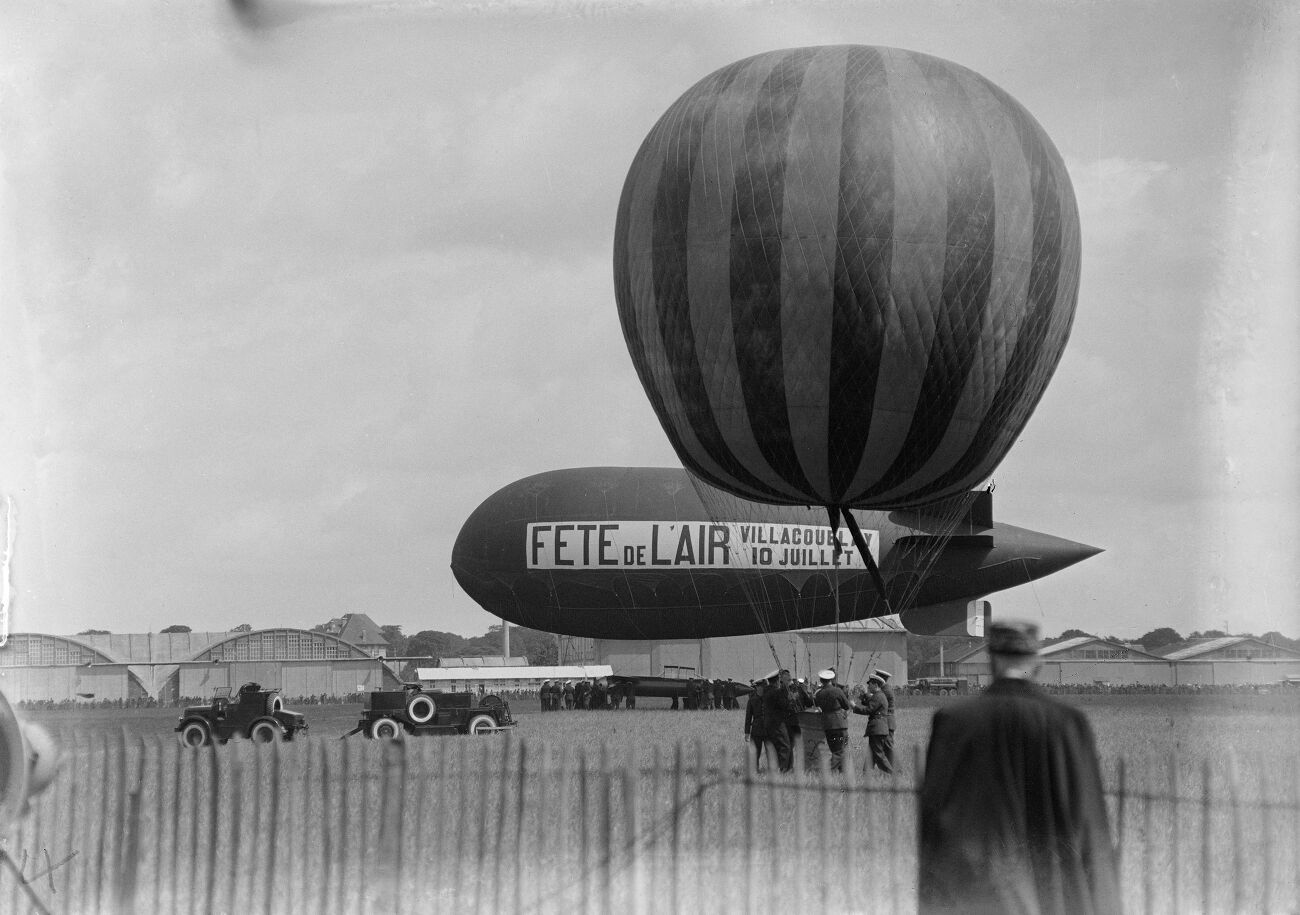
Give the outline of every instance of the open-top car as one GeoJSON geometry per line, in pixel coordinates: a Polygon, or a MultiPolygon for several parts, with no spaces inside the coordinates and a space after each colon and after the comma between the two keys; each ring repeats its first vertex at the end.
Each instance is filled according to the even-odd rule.
{"type": "Polygon", "coordinates": [[[207,705],[186,707],[175,730],[182,745],[188,747],[204,746],[216,741],[223,744],[233,737],[245,737],[258,743],[269,743],[292,739],[309,727],[303,714],[286,710],[278,689],[262,689],[260,684],[252,682],[243,684],[235,696],[231,697],[229,686],[216,689],[212,702],[207,705]]]}
{"type": "Polygon", "coordinates": [[[473,693],[423,689],[420,684],[405,684],[402,689],[374,691],[367,694],[361,719],[356,727],[343,737],[361,733],[372,739],[400,739],[407,735],[466,734],[490,734],[515,726],[508,703],[493,694],[478,699],[473,693]]]}

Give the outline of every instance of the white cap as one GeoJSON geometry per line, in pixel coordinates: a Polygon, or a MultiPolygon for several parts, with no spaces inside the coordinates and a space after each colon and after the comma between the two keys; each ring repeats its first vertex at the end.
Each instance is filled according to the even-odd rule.
{"type": "Polygon", "coordinates": [[[835,679],[836,674],[833,668],[828,668],[820,671],[818,675],[822,681],[830,681],[835,679]]]}

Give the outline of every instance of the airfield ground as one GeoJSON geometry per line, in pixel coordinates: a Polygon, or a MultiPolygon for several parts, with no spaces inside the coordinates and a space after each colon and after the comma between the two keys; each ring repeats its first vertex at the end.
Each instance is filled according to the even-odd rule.
{"type": "MultiPolygon", "coordinates": [[[[511,736],[422,738],[395,748],[357,736],[338,740],[359,718],[360,705],[299,705],[311,724],[308,736],[269,753],[240,740],[211,750],[181,750],[174,738],[178,709],[29,711],[70,754],[64,775],[40,798],[11,847],[34,889],[59,911],[428,912],[737,912],[783,908],[829,911],[915,911],[915,785],[933,708],[953,698],[909,697],[899,700],[897,777],[799,777],[746,779],[742,712],[638,710],[540,713],[534,701],[511,702],[519,726],[511,736]]],[[[1300,899],[1300,694],[1278,692],[1200,696],[1091,694],[1064,697],[1088,710],[1103,758],[1128,911],[1293,911],[1300,899]]],[[[11,882],[0,881],[0,911],[34,911],[11,882]]],[[[851,731],[858,765],[864,759],[861,718],[851,731]]]]}
{"type": "MultiPolygon", "coordinates": [[[[1061,697],[1089,713],[1103,759],[1161,757],[1174,753],[1196,765],[1206,758],[1219,759],[1231,750],[1239,755],[1300,756],[1300,690],[1286,693],[1156,694],[1075,694],[1061,697]]],[[[702,740],[707,747],[743,744],[743,713],[739,711],[669,711],[665,700],[644,700],[636,710],[541,713],[535,699],[519,699],[509,703],[519,724],[514,733],[520,739],[597,748],[603,741],[613,748],[634,745],[649,751],[650,747],[702,740]]],[[[172,739],[179,708],[27,711],[24,716],[43,725],[64,744],[102,734],[116,737],[125,732],[129,740],[172,739]]],[[[898,700],[897,756],[905,766],[914,746],[924,747],[933,709],[955,698],[907,697],[898,700]]],[[[306,714],[310,725],[309,739],[333,739],[354,728],[361,714],[361,704],[289,706],[306,714]]],[[[864,745],[860,727],[853,727],[854,743],[864,745]]]]}

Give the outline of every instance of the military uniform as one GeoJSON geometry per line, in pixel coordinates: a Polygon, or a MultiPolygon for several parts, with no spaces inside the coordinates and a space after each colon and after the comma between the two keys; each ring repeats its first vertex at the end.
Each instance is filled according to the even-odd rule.
{"type": "Polygon", "coordinates": [[[788,691],[779,681],[779,672],[773,672],[767,679],[767,684],[763,697],[763,715],[767,742],[773,745],[779,770],[783,772],[789,772],[793,766],[791,742],[786,719],[793,713],[788,691]]]}
{"type": "Polygon", "coordinates": [[[883,680],[874,674],[869,681],[869,690],[864,702],[859,706],[854,707],[855,713],[867,715],[868,721],[865,735],[868,741],[872,766],[887,774],[893,774],[893,743],[889,728],[888,702],[882,688],[883,680]]]}
{"type": "Polygon", "coordinates": [[[833,671],[823,671],[819,676],[823,682],[812,698],[822,714],[827,746],[830,753],[830,771],[842,771],[844,754],[848,744],[847,727],[847,713],[851,706],[845,693],[833,680],[833,671]]]}
{"type": "Polygon", "coordinates": [[[756,755],[756,771],[763,772],[763,750],[766,738],[766,732],[762,710],[762,688],[756,683],[753,691],[748,695],[745,712],[744,729],[745,736],[750,740],[754,747],[756,755]]]}
{"type": "Polygon", "coordinates": [[[889,682],[892,676],[890,672],[876,668],[875,673],[881,680],[881,688],[887,700],[888,714],[888,731],[892,741],[895,731],[895,696],[894,691],[889,682]]]}

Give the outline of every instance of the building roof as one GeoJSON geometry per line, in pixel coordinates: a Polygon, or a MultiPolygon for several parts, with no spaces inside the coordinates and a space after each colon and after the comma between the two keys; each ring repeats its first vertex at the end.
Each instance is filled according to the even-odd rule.
{"type": "Polygon", "coordinates": [[[1046,656],[1057,653],[1074,649],[1090,642],[1105,641],[1106,640],[1091,636],[1077,636],[1049,645],[1043,646],[1040,652],[1040,656],[1046,656]]]}
{"type": "Polygon", "coordinates": [[[364,613],[351,613],[329,621],[324,628],[326,632],[354,645],[373,646],[386,646],[390,643],[383,635],[381,627],[364,613]]]}
{"type": "Polygon", "coordinates": [[[1040,657],[1048,658],[1092,644],[1099,644],[1129,652],[1135,655],[1153,658],[1157,656],[1138,644],[1092,636],[1078,636],[1041,647],[1040,657]]]}
{"type": "Polygon", "coordinates": [[[1253,636],[1222,636],[1216,637],[1189,639],[1156,649],[1155,653],[1169,660],[1183,660],[1198,657],[1228,648],[1240,646],[1245,643],[1266,647],[1271,650],[1299,657],[1300,653],[1285,646],[1275,646],[1253,636]]]}
{"type": "Polygon", "coordinates": [[[526,657],[479,656],[481,657],[439,657],[437,666],[445,668],[513,667],[515,668],[528,666],[528,661],[526,657]]]}
{"type": "Polygon", "coordinates": [[[852,620],[830,625],[798,630],[800,632],[830,632],[863,631],[894,632],[907,633],[905,628],[897,615],[864,619],[852,620]]]}

